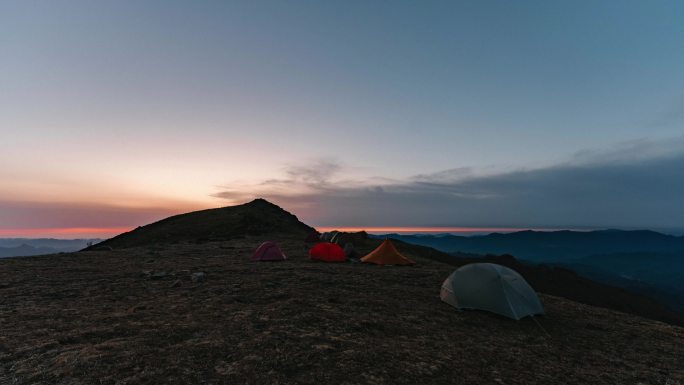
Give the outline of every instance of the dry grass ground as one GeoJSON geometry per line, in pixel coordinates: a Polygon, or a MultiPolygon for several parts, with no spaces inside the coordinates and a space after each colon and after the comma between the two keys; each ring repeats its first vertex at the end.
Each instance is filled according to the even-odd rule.
{"type": "Polygon", "coordinates": [[[290,261],[274,263],[249,262],[248,257],[262,239],[251,237],[220,242],[189,243],[0,260],[0,384],[296,384],[447,384],[566,384],[684,384],[684,328],[545,295],[540,296],[548,314],[538,319],[548,336],[529,318],[517,322],[478,311],[459,312],[439,300],[439,286],[454,267],[416,255],[413,247],[406,254],[418,263],[412,267],[383,267],[353,263],[329,264],[308,261],[301,242],[280,240],[290,261]],[[197,283],[189,279],[194,272],[206,272],[206,281],[197,283]],[[155,278],[142,271],[167,272],[167,276],[155,278]]]}

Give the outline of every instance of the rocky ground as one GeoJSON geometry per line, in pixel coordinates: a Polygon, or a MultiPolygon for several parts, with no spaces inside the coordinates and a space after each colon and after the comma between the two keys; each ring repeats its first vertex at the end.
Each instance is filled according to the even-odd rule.
{"type": "MultiPolygon", "coordinates": [[[[418,255],[416,247],[402,249],[418,264],[412,267],[384,267],[354,263],[325,264],[308,261],[302,242],[280,240],[290,260],[283,262],[249,262],[249,257],[262,238],[250,237],[219,242],[170,244],[111,251],[96,251],[0,260],[0,384],[296,384],[446,384],[564,384],[684,384],[684,328],[541,294],[548,315],[535,320],[528,318],[517,322],[479,311],[459,311],[439,301],[439,287],[454,267],[418,255]]],[[[380,241],[368,241],[364,251],[380,241]]]]}

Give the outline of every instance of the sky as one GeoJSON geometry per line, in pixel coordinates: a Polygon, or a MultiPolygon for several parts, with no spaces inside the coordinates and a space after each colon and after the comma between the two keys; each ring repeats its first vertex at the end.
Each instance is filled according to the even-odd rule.
{"type": "Polygon", "coordinates": [[[678,1],[211,1],[26,1],[0,0],[0,237],[25,236],[85,237],[109,236],[177,213],[236,204],[261,196],[283,206],[308,224],[319,227],[564,228],[648,228],[671,232],[684,227],[684,2],[678,1]]]}

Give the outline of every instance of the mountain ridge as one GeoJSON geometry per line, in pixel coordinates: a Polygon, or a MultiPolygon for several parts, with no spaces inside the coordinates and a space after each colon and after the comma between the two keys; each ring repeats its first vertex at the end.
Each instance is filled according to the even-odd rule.
{"type": "Polygon", "coordinates": [[[209,209],[174,215],[121,234],[89,247],[83,250],[92,250],[104,248],[125,248],[153,244],[161,244],[183,242],[201,242],[213,240],[222,240],[249,235],[280,234],[295,234],[304,235],[315,230],[300,221],[295,215],[264,199],[259,198],[240,205],[209,209]]]}
{"type": "Polygon", "coordinates": [[[459,252],[483,254],[512,254],[524,259],[532,261],[541,260],[547,261],[551,259],[560,260],[567,258],[578,258],[601,254],[646,251],[673,252],[684,251],[684,236],[677,236],[665,234],[650,230],[609,230],[577,231],[568,230],[550,231],[542,231],[526,230],[509,233],[492,233],[485,235],[464,236],[449,234],[430,235],[426,234],[415,235],[394,233],[382,235],[404,240],[409,242],[437,248],[446,252],[459,252]],[[578,245],[577,242],[581,242],[586,246],[578,245]],[[554,255],[547,255],[553,251],[554,255]]]}

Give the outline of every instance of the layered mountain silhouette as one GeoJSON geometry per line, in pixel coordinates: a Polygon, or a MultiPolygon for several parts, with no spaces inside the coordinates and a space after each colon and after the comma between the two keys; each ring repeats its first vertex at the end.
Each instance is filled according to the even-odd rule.
{"type": "Polygon", "coordinates": [[[35,247],[30,245],[24,244],[14,247],[0,247],[0,258],[4,257],[21,256],[30,256],[48,254],[59,252],[58,250],[52,248],[40,247],[35,247]]]}
{"type": "Polygon", "coordinates": [[[197,211],[170,217],[151,224],[140,227],[89,247],[85,250],[92,250],[106,248],[125,248],[139,246],[184,242],[196,242],[219,241],[242,237],[249,235],[266,235],[270,234],[303,236],[315,230],[298,220],[296,216],[284,210],[278,206],[263,199],[257,199],[242,205],[197,211]]]}
{"type": "Polygon", "coordinates": [[[479,236],[433,235],[412,235],[390,234],[390,237],[411,243],[432,247],[445,252],[452,252],[486,254],[511,254],[521,259],[534,262],[565,261],[569,259],[616,253],[630,253],[646,251],[651,252],[679,252],[684,251],[684,236],[673,236],[646,230],[631,231],[613,230],[603,230],[583,232],[579,231],[554,231],[548,232],[527,230],[511,233],[495,233],[479,236]]]}
{"type": "Polygon", "coordinates": [[[405,235],[393,234],[389,237],[411,243],[432,247],[457,256],[463,253],[490,254],[509,254],[529,263],[561,266],[576,272],[590,279],[658,299],[674,309],[684,312],[684,287],[680,286],[684,279],[684,237],[668,235],[652,231],[599,230],[586,232],[570,231],[540,232],[536,231],[524,231],[506,234],[496,233],[482,236],[426,235],[405,235]]]}
{"type": "Polygon", "coordinates": [[[101,241],[100,239],[70,239],[70,240],[46,238],[0,238],[0,258],[6,257],[23,256],[30,256],[59,253],[60,252],[71,252],[80,250],[88,245],[101,241]]]}

